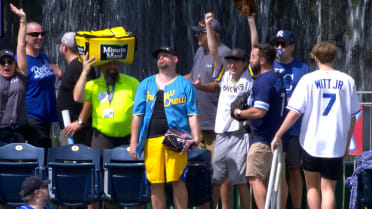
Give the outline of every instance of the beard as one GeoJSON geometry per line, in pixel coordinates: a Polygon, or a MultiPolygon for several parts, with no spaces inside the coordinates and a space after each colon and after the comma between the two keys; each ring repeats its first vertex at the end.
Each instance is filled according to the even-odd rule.
{"type": "Polygon", "coordinates": [[[160,63],[158,63],[158,68],[163,70],[167,68],[168,67],[168,63],[164,62],[160,63]]]}
{"type": "Polygon", "coordinates": [[[260,71],[261,67],[259,63],[257,64],[255,64],[251,65],[252,71],[255,73],[253,74],[258,74],[260,71]]]}
{"type": "Polygon", "coordinates": [[[119,78],[119,72],[115,69],[110,68],[109,70],[108,68],[104,76],[106,81],[109,85],[112,85],[116,83],[119,78]]]}

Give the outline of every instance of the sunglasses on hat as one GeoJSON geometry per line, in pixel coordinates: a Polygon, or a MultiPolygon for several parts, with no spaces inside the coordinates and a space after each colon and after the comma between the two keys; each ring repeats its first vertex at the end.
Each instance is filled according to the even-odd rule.
{"type": "Polygon", "coordinates": [[[41,32],[30,32],[26,34],[29,35],[33,37],[39,37],[41,35],[43,38],[46,34],[46,32],[45,31],[41,32]]]}

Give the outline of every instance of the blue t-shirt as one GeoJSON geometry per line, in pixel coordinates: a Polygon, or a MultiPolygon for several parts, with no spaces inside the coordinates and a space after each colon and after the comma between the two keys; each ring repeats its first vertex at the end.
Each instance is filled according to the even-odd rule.
{"type": "Polygon", "coordinates": [[[27,55],[28,70],[27,75],[28,82],[27,83],[26,102],[26,106],[27,116],[31,117],[46,123],[54,122],[58,121],[56,101],[56,94],[55,85],[56,77],[52,69],[49,67],[50,63],[49,58],[42,52],[40,52],[38,57],[27,55]]]}
{"type": "MultiPolygon", "coordinates": [[[[188,115],[198,115],[197,100],[197,94],[195,88],[190,81],[182,76],[179,75],[175,78],[164,87],[164,109],[169,129],[174,129],[191,134],[191,130],[189,126],[188,115]]],[[[140,131],[139,140],[136,150],[138,157],[142,152],[148,135],[149,127],[159,88],[156,82],[156,74],[145,79],[139,84],[135,97],[133,108],[133,115],[143,115],[143,120],[140,131]]]]}
{"type": "MultiPolygon", "coordinates": [[[[292,62],[288,64],[284,64],[280,63],[275,60],[273,66],[275,71],[280,73],[281,77],[282,75],[284,85],[288,99],[290,99],[291,96],[298,82],[303,75],[309,72],[310,72],[309,66],[295,59],[294,58],[292,62]]],[[[300,119],[288,130],[287,134],[290,136],[298,136],[300,135],[301,123],[301,119],[300,119]]]]}
{"type": "MultiPolygon", "coordinates": [[[[34,208],[27,204],[23,204],[20,208],[21,209],[34,209],[34,208]]],[[[48,205],[46,205],[45,204],[44,209],[50,209],[52,208],[48,205]]]]}
{"type": "Polygon", "coordinates": [[[263,118],[251,120],[251,125],[253,136],[250,144],[261,142],[269,146],[273,138],[275,133],[280,126],[284,118],[285,114],[286,95],[282,80],[279,74],[272,70],[259,75],[257,79],[254,82],[250,98],[251,103],[250,106],[266,110],[266,114],[263,118]]]}

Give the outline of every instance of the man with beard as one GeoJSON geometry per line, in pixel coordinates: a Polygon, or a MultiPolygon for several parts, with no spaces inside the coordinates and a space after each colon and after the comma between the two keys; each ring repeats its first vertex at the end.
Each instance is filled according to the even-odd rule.
{"type": "Polygon", "coordinates": [[[51,209],[49,205],[46,204],[49,202],[49,197],[48,184],[51,182],[48,180],[41,180],[39,177],[35,176],[30,176],[25,179],[22,184],[20,194],[22,199],[25,203],[19,208],[22,209],[51,209]]]}
{"type": "MultiPolygon", "coordinates": [[[[75,42],[75,32],[68,32],[63,35],[61,41],[60,48],[60,52],[63,56],[68,64],[68,66],[62,77],[61,81],[61,85],[59,91],[57,99],[57,105],[60,124],[61,131],[58,137],[58,141],[60,146],[67,145],[67,135],[73,136],[75,144],[83,144],[89,146],[91,145],[92,131],[91,124],[87,123],[83,124],[81,119],[79,119],[79,115],[82,110],[83,105],[74,101],[73,96],[73,90],[75,85],[79,78],[82,71],[82,64],[78,60],[75,42]],[[63,121],[61,112],[64,110],[69,110],[70,116],[72,123],[65,127],[63,121]]],[[[91,70],[88,79],[90,80],[95,78],[95,74],[94,70],[91,70]]]]}
{"type": "Polygon", "coordinates": [[[144,152],[145,166],[148,181],[151,183],[151,195],[152,207],[155,209],[164,209],[166,206],[166,201],[164,187],[164,183],[171,183],[173,190],[173,197],[174,203],[177,209],[186,209],[188,204],[188,196],[185,182],[185,173],[187,169],[187,152],[178,153],[167,148],[161,143],[166,132],[173,129],[192,135],[195,144],[200,144],[200,133],[198,115],[196,90],[190,81],[176,73],[176,66],[178,58],[170,47],[161,47],[153,52],[153,56],[157,59],[157,65],[160,73],[144,79],[138,87],[135,98],[135,103],[133,109],[133,116],[130,152],[131,157],[135,159],[144,152]]]}
{"type": "Polygon", "coordinates": [[[90,114],[92,114],[92,121],[93,133],[91,147],[101,149],[101,155],[104,149],[109,149],[120,146],[125,144],[129,144],[131,130],[132,112],[133,103],[137,87],[139,83],[136,79],[130,76],[120,73],[120,66],[119,62],[113,60],[107,63],[98,66],[104,75],[99,78],[87,82],[87,76],[92,66],[95,62],[94,57],[88,58],[88,54],[85,54],[83,61],[83,69],[79,79],[76,84],[74,90],[74,100],[78,102],[84,102],[84,106],[88,108],[84,108],[79,117],[80,123],[84,124],[87,120],[90,114]]]}
{"type": "MultiPolygon", "coordinates": [[[[276,49],[272,46],[268,44],[254,44],[251,54],[250,63],[253,70],[258,76],[253,85],[252,91],[250,96],[249,103],[250,108],[245,110],[235,109],[233,113],[235,117],[243,119],[250,119],[252,132],[253,132],[248,153],[248,157],[246,175],[254,193],[254,196],[258,209],[263,209],[265,204],[266,190],[266,183],[270,169],[272,157],[270,145],[274,135],[283,120],[286,97],[285,91],[280,75],[273,70],[273,65],[276,55],[276,49]]],[[[286,200],[287,189],[284,176],[282,179],[283,191],[282,200],[286,200]]],[[[282,201],[282,208],[285,208],[285,201],[282,201]]]]}

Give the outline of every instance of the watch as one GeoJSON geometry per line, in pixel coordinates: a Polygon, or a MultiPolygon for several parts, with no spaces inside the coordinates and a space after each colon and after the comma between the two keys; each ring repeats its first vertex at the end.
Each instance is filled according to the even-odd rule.
{"type": "Polygon", "coordinates": [[[240,118],[241,114],[241,110],[239,109],[236,114],[238,115],[236,116],[240,118]]]}
{"type": "Polygon", "coordinates": [[[78,123],[79,125],[83,125],[84,122],[82,121],[84,120],[78,119],[78,123]]]}

